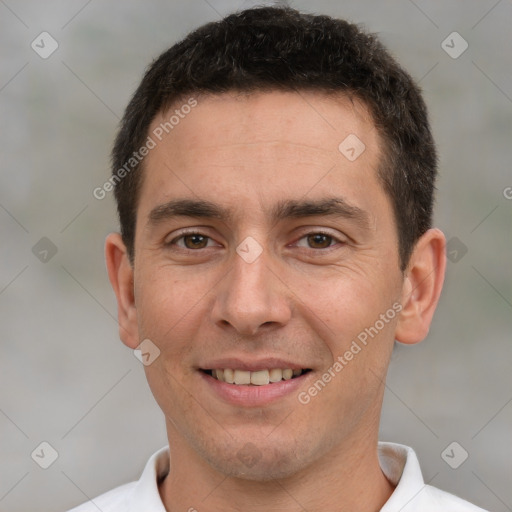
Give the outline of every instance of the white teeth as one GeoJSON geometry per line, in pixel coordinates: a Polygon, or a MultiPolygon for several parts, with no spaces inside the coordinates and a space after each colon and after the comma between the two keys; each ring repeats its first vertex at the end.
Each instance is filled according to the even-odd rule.
{"type": "Polygon", "coordinates": [[[225,382],[232,384],[234,383],[234,371],[231,369],[225,369],[223,370],[217,370],[217,372],[223,372],[225,382]]]}
{"type": "Polygon", "coordinates": [[[251,384],[256,385],[264,385],[269,384],[269,371],[267,370],[260,370],[262,371],[250,372],[250,380],[251,384]]]}
{"type": "Polygon", "coordinates": [[[283,374],[281,369],[271,369],[269,372],[269,378],[270,382],[277,382],[282,380],[282,376],[283,374]]]}
{"type": "Polygon", "coordinates": [[[250,384],[251,380],[251,372],[249,371],[239,370],[235,370],[234,373],[234,383],[238,385],[245,385],[250,384]]]}
{"type": "Polygon", "coordinates": [[[293,374],[293,370],[291,369],[286,369],[284,370],[283,371],[283,378],[284,380],[288,380],[292,378],[293,374]]]}
{"type": "Polygon", "coordinates": [[[300,369],[282,369],[276,368],[268,370],[250,371],[235,369],[216,369],[212,370],[212,376],[222,382],[239,385],[248,385],[250,384],[259,386],[277,382],[283,380],[289,380],[293,377],[300,376],[304,370],[300,369]]]}

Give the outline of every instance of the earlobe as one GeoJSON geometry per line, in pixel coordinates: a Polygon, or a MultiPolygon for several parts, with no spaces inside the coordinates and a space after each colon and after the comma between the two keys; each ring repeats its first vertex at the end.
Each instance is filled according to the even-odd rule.
{"type": "Polygon", "coordinates": [[[433,315],[439,299],[443,285],[446,265],[445,244],[445,237],[439,229],[429,229],[416,243],[407,268],[402,293],[402,304],[403,308],[400,315],[395,334],[395,339],[401,343],[412,344],[422,341],[428,334],[433,315]]]}
{"type": "Polygon", "coordinates": [[[134,289],[133,268],[130,262],[126,247],[119,233],[112,233],[108,235],[105,244],[105,253],[106,263],[109,279],[117,298],[118,310],[119,335],[124,344],[133,349],[137,347],[139,343],[137,316],[134,297],[134,289]]]}

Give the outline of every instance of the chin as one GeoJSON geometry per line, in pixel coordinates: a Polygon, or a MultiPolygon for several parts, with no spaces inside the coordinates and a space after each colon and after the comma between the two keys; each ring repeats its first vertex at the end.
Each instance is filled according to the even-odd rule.
{"type": "Polygon", "coordinates": [[[295,474],[308,465],[313,455],[305,449],[301,451],[293,441],[289,447],[269,444],[267,439],[267,442],[247,441],[239,446],[228,446],[221,450],[217,449],[202,454],[209,464],[217,471],[227,476],[244,480],[259,481],[266,481],[286,478],[295,474]]]}
{"type": "Polygon", "coordinates": [[[234,462],[233,460],[222,463],[217,460],[215,469],[229,477],[236,478],[241,480],[256,481],[264,482],[274,480],[285,479],[294,475],[302,469],[301,461],[296,461],[271,460],[268,459],[260,461],[250,468],[245,464],[238,461],[234,462]]]}

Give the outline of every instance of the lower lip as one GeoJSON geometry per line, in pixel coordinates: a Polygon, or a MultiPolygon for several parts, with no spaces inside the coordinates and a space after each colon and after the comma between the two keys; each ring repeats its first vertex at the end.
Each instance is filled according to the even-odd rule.
{"type": "Polygon", "coordinates": [[[299,388],[304,385],[305,380],[311,376],[311,371],[294,378],[260,386],[252,385],[236,385],[220,381],[213,377],[199,370],[199,372],[204,381],[220,398],[229,403],[234,405],[251,407],[262,406],[275,402],[284,397],[291,394],[296,393],[299,388]]]}

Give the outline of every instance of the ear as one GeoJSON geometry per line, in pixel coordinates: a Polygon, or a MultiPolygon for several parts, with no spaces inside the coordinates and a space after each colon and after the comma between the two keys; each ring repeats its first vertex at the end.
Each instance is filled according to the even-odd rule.
{"type": "Polygon", "coordinates": [[[126,247],[119,233],[112,233],[107,236],[105,247],[105,255],[107,268],[109,279],[117,298],[118,310],[119,335],[124,344],[133,349],[139,345],[137,314],[134,297],[134,289],[133,268],[129,259],[126,247]]]}
{"type": "Polygon", "coordinates": [[[446,265],[445,245],[446,241],[443,233],[437,229],[429,229],[417,242],[412,254],[406,271],[402,293],[402,308],[395,333],[395,339],[401,343],[412,344],[422,341],[428,334],[433,315],[439,299],[443,285],[446,265]]]}

